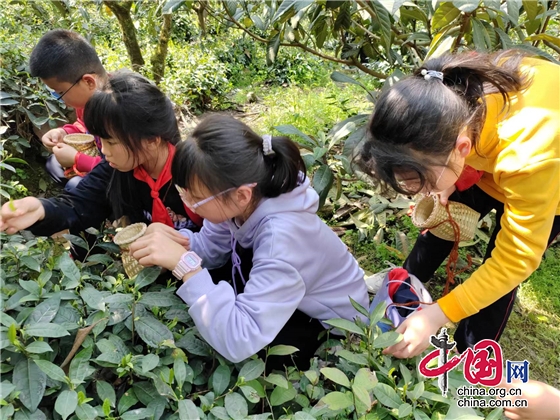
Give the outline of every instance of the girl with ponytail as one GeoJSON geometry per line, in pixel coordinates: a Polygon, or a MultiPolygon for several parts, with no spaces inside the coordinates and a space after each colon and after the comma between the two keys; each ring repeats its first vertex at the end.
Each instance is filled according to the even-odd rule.
{"type": "MultiPolygon", "coordinates": [[[[397,357],[413,357],[428,347],[430,336],[448,321],[459,322],[454,338],[460,352],[484,339],[499,340],[513,307],[517,286],[536,270],[547,247],[560,231],[560,66],[541,60],[526,57],[516,51],[504,51],[496,54],[469,53],[444,56],[429,60],[411,76],[397,83],[380,96],[368,128],[368,138],[360,155],[361,167],[368,173],[396,191],[406,194],[429,193],[438,194],[443,205],[448,199],[466,204],[484,216],[492,210],[496,210],[496,224],[487,249],[484,263],[467,280],[431,306],[414,314],[397,329],[405,339],[384,351],[397,357]]],[[[428,232],[420,235],[403,267],[423,281],[428,281],[453,248],[453,243],[438,238],[428,232]]]]}
{"type": "MultiPolygon", "coordinates": [[[[172,167],[173,180],[186,206],[205,219],[202,229],[198,234],[186,229],[179,231],[189,239],[190,251],[186,252],[181,243],[177,243],[171,228],[161,224],[150,224],[146,235],[131,246],[132,255],[143,265],[159,265],[169,269],[183,282],[177,293],[190,307],[189,312],[202,336],[223,356],[232,362],[239,362],[270,345],[284,344],[296,346],[295,362],[300,369],[306,369],[315,351],[321,343],[316,337],[326,329],[322,321],[332,318],[352,319],[359,315],[350,302],[349,296],[366,308],[369,304],[362,271],[343,243],[316,214],[319,198],[306,177],[304,164],[296,144],[286,137],[259,136],[243,123],[230,117],[209,116],[200,123],[185,142],[178,144],[172,167]],[[216,271],[207,271],[224,266],[231,257],[232,272],[217,277],[216,271]]],[[[270,358],[267,364],[268,369],[281,368],[284,363],[292,364],[290,356],[270,358]]],[[[321,341],[326,340],[326,334],[322,334],[321,341]]]]}

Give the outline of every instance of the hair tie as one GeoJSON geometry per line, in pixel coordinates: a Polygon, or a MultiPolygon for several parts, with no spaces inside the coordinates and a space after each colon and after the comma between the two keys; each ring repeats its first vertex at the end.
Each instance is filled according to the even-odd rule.
{"type": "Polygon", "coordinates": [[[421,71],[421,75],[423,76],[425,80],[430,80],[431,78],[435,78],[443,82],[444,78],[444,76],[442,72],[433,70],[422,69],[421,71]]]}
{"type": "Polygon", "coordinates": [[[271,155],[275,153],[272,148],[272,137],[270,134],[266,134],[262,136],[263,144],[263,154],[266,156],[271,155]]]}

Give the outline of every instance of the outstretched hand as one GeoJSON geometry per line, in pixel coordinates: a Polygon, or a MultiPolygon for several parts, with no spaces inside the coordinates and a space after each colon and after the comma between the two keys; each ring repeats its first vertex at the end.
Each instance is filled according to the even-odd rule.
{"type": "Polygon", "coordinates": [[[560,390],[556,389],[549,385],[534,380],[530,380],[526,383],[518,382],[508,383],[503,379],[499,386],[510,390],[513,388],[519,388],[522,395],[507,395],[504,399],[514,401],[519,399],[523,399],[527,400],[527,407],[516,407],[514,402],[511,407],[504,407],[504,414],[507,418],[512,420],[533,419],[552,419],[556,420],[560,418],[560,390]]]}
{"type": "Polygon", "coordinates": [[[431,335],[435,335],[441,326],[445,325],[449,320],[440,308],[439,304],[436,303],[417,311],[406,319],[395,331],[403,335],[403,340],[383,350],[383,354],[391,355],[397,358],[410,358],[418,355],[428,348],[431,335]]]}
{"type": "Polygon", "coordinates": [[[181,257],[186,251],[185,247],[177,242],[167,234],[161,231],[148,233],[143,236],[130,245],[129,249],[132,256],[143,266],[153,266],[155,265],[163,267],[169,270],[174,270],[178,263],[181,257]]]}
{"type": "Polygon", "coordinates": [[[45,214],[43,206],[39,199],[32,197],[27,197],[22,199],[5,203],[0,210],[0,231],[5,232],[9,234],[13,234],[21,230],[25,229],[44,218],[45,214]]]}

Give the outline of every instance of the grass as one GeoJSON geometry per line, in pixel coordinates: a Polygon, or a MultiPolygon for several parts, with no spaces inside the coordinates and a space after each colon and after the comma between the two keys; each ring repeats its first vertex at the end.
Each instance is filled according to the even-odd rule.
{"type": "Polygon", "coordinates": [[[501,340],[506,359],[515,360],[528,360],[530,364],[530,370],[531,378],[541,380],[560,389],[560,354],[557,347],[560,340],[560,290],[558,281],[560,277],[560,247],[557,245],[548,250],[540,267],[530,278],[521,285],[518,292],[518,299],[507,327],[501,340]]]}
{"type": "Polygon", "coordinates": [[[239,89],[235,92],[233,100],[243,106],[246,113],[255,115],[248,122],[255,130],[262,133],[269,132],[275,134],[280,134],[273,128],[280,125],[292,125],[307,134],[312,135],[330,130],[335,124],[351,115],[362,112],[371,112],[372,104],[366,100],[366,92],[358,86],[336,84],[329,79],[325,79],[321,87],[311,87],[291,85],[287,86],[255,86],[251,89],[247,88],[239,89]],[[257,99],[256,104],[248,101],[248,95],[257,99]]]}

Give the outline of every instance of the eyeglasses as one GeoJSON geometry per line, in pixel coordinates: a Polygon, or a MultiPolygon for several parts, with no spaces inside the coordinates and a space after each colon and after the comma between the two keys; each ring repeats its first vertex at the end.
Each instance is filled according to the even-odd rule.
{"type": "Polygon", "coordinates": [[[195,203],[189,202],[186,198],[186,190],[179,186],[175,185],[176,188],[183,202],[189,209],[194,211],[199,207],[209,202],[218,197],[231,191],[235,189],[235,187],[230,188],[217,194],[204,199],[195,203]]]}
{"type": "Polygon", "coordinates": [[[445,171],[453,153],[453,150],[449,155],[445,163],[444,162],[443,168],[439,175],[434,184],[434,187],[438,187],[437,186],[445,171]]]}
{"type": "Polygon", "coordinates": [[[61,94],[57,93],[56,91],[51,89],[47,87],[51,95],[55,100],[62,101],[62,99],[75,85],[79,83],[86,74],[95,74],[95,72],[87,72],[89,73],[85,73],[78,78],[70,87],[61,94]]]}
{"type": "MultiPolygon", "coordinates": [[[[186,197],[186,190],[178,185],[174,185],[177,190],[183,203],[191,210],[195,210],[201,206],[225,194],[238,188],[239,187],[232,187],[225,190],[219,193],[206,198],[195,203],[189,202],[186,197]]],[[[244,184],[246,186],[253,187],[257,185],[256,183],[244,184]]]]}
{"type": "MultiPolygon", "coordinates": [[[[443,175],[448,167],[449,162],[453,153],[453,150],[448,156],[446,162],[441,166],[444,166],[432,187],[437,187],[437,186],[443,175]]],[[[397,184],[402,187],[405,188],[410,184],[412,180],[405,180],[403,181],[397,181],[397,184]]],[[[413,182],[415,182],[419,183],[419,180],[413,180],[413,182]]]]}

